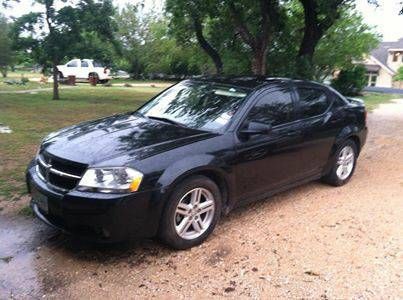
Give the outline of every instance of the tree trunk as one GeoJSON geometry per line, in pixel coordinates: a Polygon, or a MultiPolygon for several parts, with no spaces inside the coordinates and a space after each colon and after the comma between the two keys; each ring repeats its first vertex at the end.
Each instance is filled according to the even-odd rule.
{"type": "Polygon", "coordinates": [[[55,100],[59,100],[59,91],[58,78],[58,74],[57,63],[55,62],[53,62],[53,98],[51,99],[55,100]]]}
{"type": "Polygon", "coordinates": [[[261,49],[254,51],[253,50],[252,65],[252,73],[255,75],[262,75],[262,76],[266,74],[267,53],[267,46],[266,49],[261,49]]]}
{"type": "Polygon", "coordinates": [[[7,77],[7,70],[8,69],[4,68],[5,69],[1,68],[0,71],[4,79],[5,78],[7,77]]]}
{"type": "Polygon", "coordinates": [[[202,28],[202,24],[198,18],[194,16],[193,19],[193,23],[196,35],[197,40],[201,47],[212,60],[215,66],[216,72],[219,75],[223,73],[223,64],[220,56],[217,50],[213,48],[210,44],[205,38],[203,34],[202,28]]]}

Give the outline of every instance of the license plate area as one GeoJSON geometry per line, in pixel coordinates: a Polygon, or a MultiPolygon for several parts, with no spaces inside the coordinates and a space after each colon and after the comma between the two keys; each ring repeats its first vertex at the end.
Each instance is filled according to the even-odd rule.
{"type": "Polygon", "coordinates": [[[38,207],[40,209],[44,212],[47,213],[49,212],[48,199],[48,197],[39,192],[36,188],[32,187],[31,192],[32,200],[38,207]]]}

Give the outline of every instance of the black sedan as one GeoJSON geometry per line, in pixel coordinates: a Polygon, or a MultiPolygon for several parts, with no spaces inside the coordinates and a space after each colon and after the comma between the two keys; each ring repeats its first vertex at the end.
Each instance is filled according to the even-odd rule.
{"type": "Polygon", "coordinates": [[[37,217],[50,225],[66,232],[100,241],[120,241],[135,237],[158,237],[173,248],[183,249],[198,245],[210,235],[222,214],[226,214],[236,207],[310,181],[320,179],[336,187],[347,183],[353,174],[357,158],[365,142],[367,133],[365,108],[362,102],[345,98],[332,88],[312,82],[273,78],[238,77],[234,78],[201,78],[182,81],[159,94],[135,111],[75,125],[50,134],[44,139],[37,154],[27,169],[27,184],[32,197],[32,207],[37,217]]]}

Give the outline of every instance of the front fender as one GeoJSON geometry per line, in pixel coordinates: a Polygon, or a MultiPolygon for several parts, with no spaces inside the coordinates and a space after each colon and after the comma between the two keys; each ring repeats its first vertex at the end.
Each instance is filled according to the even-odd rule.
{"type": "Polygon", "coordinates": [[[166,169],[160,177],[157,184],[161,187],[161,192],[166,196],[168,196],[177,184],[188,177],[194,174],[212,173],[220,178],[226,186],[225,186],[227,194],[227,199],[232,199],[234,182],[232,168],[226,164],[223,160],[208,154],[201,154],[187,157],[173,163],[166,169]]]}

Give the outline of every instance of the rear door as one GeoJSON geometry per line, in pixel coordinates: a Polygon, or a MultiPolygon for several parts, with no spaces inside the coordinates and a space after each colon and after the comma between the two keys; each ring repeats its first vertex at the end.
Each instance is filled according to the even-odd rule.
{"type": "Polygon", "coordinates": [[[300,146],[302,133],[299,122],[295,120],[295,108],[293,98],[288,84],[275,84],[265,90],[259,95],[257,100],[242,122],[237,133],[237,144],[236,142],[237,156],[235,165],[236,175],[236,189],[241,201],[251,198],[281,187],[288,183],[294,182],[297,176],[295,166],[298,159],[298,151],[300,146]],[[262,134],[250,136],[243,136],[240,131],[247,126],[249,122],[255,122],[267,124],[272,126],[272,130],[267,134],[262,134]]]}
{"type": "Polygon", "coordinates": [[[83,79],[87,79],[90,72],[89,63],[87,60],[81,60],[81,67],[79,72],[77,76],[79,78],[83,79]]]}
{"type": "Polygon", "coordinates": [[[295,90],[297,98],[297,115],[303,126],[303,141],[299,155],[299,159],[296,166],[298,173],[303,177],[316,176],[321,173],[329,157],[331,149],[334,143],[335,137],[339,129],[342,125],[343,119],[343,115],[337,111],[331,92],[325,87],[318,85],[307,83],[295,83],[295,90]]]}

